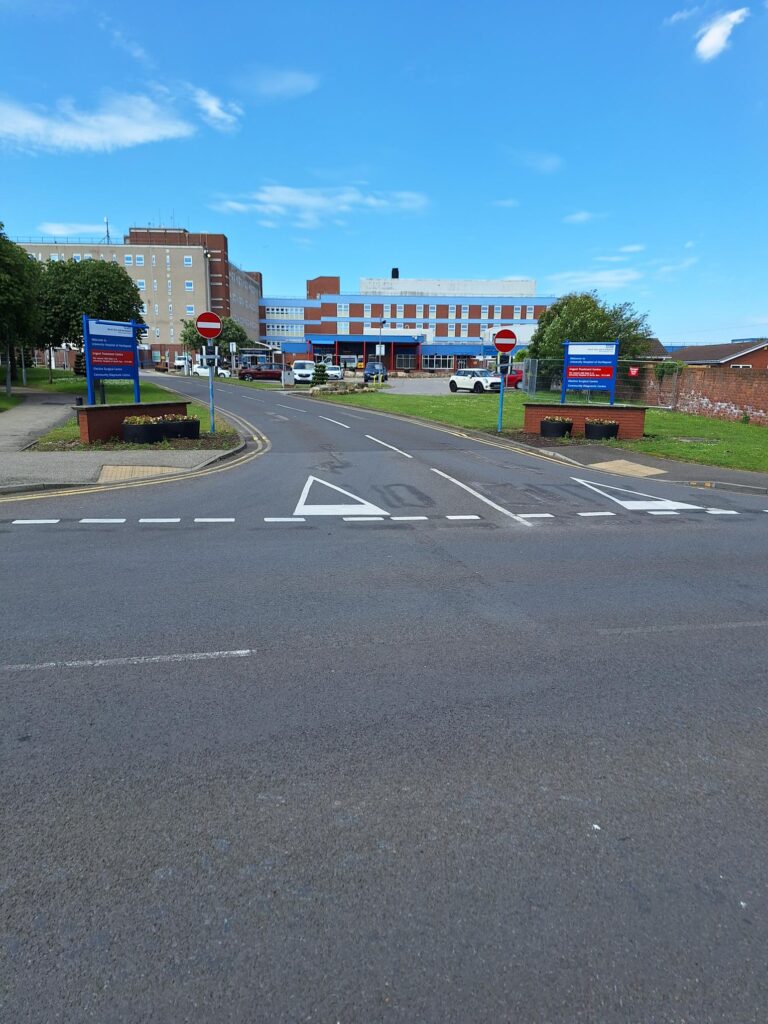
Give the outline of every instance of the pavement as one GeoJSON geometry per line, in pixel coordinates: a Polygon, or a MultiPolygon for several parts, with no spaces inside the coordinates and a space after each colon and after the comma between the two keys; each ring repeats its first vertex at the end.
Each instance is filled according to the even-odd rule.
{"type": "Polygon", "coordinates": [[[23,402],[0,415],[0,494],[93,484],[108,484],[198,471],[218,460],[233,454],[231,449],[183,450],[38,452],[28,448],[41,436],[73,416],[74,396],[31,391],[26,394],[23,402]]]}
{"type": "MultiPolygon", "coordinates": [[[[244,463],[223,462],[203,475],[129,488],[0,499],[0,594],[5,638],[0,651],[0,888],[3,903],[1,1017],[17,1024],[84,1020],[250,1024],[254,1021],[605,1024],[762,1024],[768,1017],[768,818],[768,714],[766,710],[768,502],[758,494],[712,493],[677,482],[580,469],[541,453],[299,396],[231,386],[220,388],[220,405],[268,436],[272,448],[244,463]]],[[[175,383],[197,398],[205,382],[175,383]]]]}

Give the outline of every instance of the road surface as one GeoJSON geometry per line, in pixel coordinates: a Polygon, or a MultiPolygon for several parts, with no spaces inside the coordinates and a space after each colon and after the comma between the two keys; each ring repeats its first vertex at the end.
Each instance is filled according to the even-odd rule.
{"type": "MultiPolygon", "coordinates": [[[[597,474],[375,413],[220,383],[219,402],[269,438],[269,450],[186,481],[0,502],[4,639],[2,645],[2,898],[4,934],[0,1017],[13,1022],[149,1021],[492,1022],[687,1024],[761,1022],[768,1016],[766,653],[768,528],[766,499],[597,474]]],[[[175,385],[196,397],[207,383],[189,380],[175,385]]]]}

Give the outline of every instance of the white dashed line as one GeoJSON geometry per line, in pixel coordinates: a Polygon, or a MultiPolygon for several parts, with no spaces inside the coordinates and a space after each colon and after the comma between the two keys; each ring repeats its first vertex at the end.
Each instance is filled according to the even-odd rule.
{"type": "Polygon", "coordinates": [[[234,523],[236,518],[203,518],[199,517],[194,519],[194,522],[199,523],[234,523]]]}
{"type": "Polygon", "coordinates": [[[577,513],[578,516],[583,517],[610,517],[618,515],[614,512],[610,511],[592,511],[590,512],[581,512],[577,513]]]}
{"type": "Polygon", "coordinates": [[[554,518],[554,515],[550,513],[533,513],[529,514],[520,514],[520,517],[524,519],[533,519],[554,518]]]}
{"type": "Polygon", "coordinates": [[[58,524],[61,519],[18,519],[12,521],[12,525],[37,525],[58,524]]]}
{"type": "Polygon", "coordinates": [[[370,435],[365,435],[365,437],[401,455],[412,460],[413,456],[377,438],[370,435]]]}
{"type": "Polygon", "coordinates": [[[435,468],[431,468],[431,471],[455,484],[489,506],[522,524],[530,527],[532,524],[489,499],[468,486],[445,473],[435,468]]]}
{"type": "Polygon", "coordinates": [[[127,520],[124,518],[83,518],[78,521],[82,524],[91,524],[95,525],[112,524],[124,524],[127,520]]]}
{"type": "Polygon", "coordinates": [[[320,415],[319,418],[320,418],[340,426],[346,429],[350,429],[350,425],[341,422],[325,416],[320,415]]]}
{"type": "Polygon", "coordinates": [[[669,510],[646,510],[647,514],[655,516],[675,516],[679,515],[679,511],[669,510]]]}
{"type": "Polygon", "coordinates": [[[138,523],[147,524],[173,524],[180,523],[180,517],[175,518],[140,518],[138,523]]]}
{"type": "Polygon", "coordinates": [[[293,412],[298,412],[302,414],[307,414],[309,410],[300,409],[281,404],[282,403],[276,403],[278,407],[282,408],[287,409],[293,412]]]}
{"type": "Polygon", "coordinates": [[[346,516],[342,518],[344,522],[380,522],[384,521],[384,516],[346,516]]]}
{"type": "Polygon", "coordinates": [[[739,515],[740,513],[734,510],[712,509],[706,509],[707,514],[716,515],[739,515]]]}
{"type": "Polygon", "coordinates": [[[110,659],[59,661],[40,663],[28,663],[4,665],[0,665],[0,671],[34,671],[48,669],[77,668],[97,668],[118,666],[197,661],[231,658],[244,658],[256,654],[256,649],[242,649],[237,650],[149,656],[139,656],[110,659]]]}
{"type": "Polygon", "coordinates": [[[481,516],[475,515],[447,515],[445,518],[449,520],[455,521],[474,520],[479,520],[481,516]]]}
{"type": "Polygon", "coordinates": [[[264,517],[264,521],[268,523],[294,523],[298,522],[301,523],[306,522],[306,519],[302,517],[264,517]]]}
{"type": "Polygon", "coordinates": [[[390,517],[390,521],[397,522],[424,521],[428,520],[428,516],[421,516],[417,515],[415,516],[394,516],[390,517]]]}

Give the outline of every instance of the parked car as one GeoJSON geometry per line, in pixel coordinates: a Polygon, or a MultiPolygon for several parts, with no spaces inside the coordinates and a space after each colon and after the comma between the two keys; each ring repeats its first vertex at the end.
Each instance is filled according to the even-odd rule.
{"type": "Polygon", "coordinates": [[[344,377],[344,370],[343,366],[335,364],[330,364],[326,366],[327,380],[342,380],[344,377]]]}
{"type": "Polygon", "coordinates": [[[292,365],[294,379],[294,383],[310,383],[314,374],[316,362],[307,360],[296,360],[292,365]]]}
{"type": "Polygon", "coordinates": [[[505,388],[518,388],[522,385],[523,379],[523,372],[522,367],[513,365],[509,367],[509,369],[505,377],[505,388]]]}
{"type": "Polygon", "coordinates": [[[475,393],[496,392],[500,391],[501,383],[501,378],[485,369],[463,369],[457,371],[449,380],[449,390],[454,393],[460,390],[467,390],[475,393]]]}
{"type": "Polygon", "coordinates": [[[365,361],[361,358],[357,359],[357,360],[355,368],[359,371],[364,370],[365,366],[365,361]]]}
{"type": "Polygon", "coordinates": [[[357,368],[358,360],[357,356],[353,355],[339,355],[339,362],[344,369],[347,370],[353,371],[357,368]]]}
{"type": "Polygon", "coordinates": [[[378,378],[384,381],[388,380],[388,373],[386,368],[382,362],[374,361],[369,361],[364,368],[364,381],[367,382],[378,378]]]}
{"type": "MultiPolygon", "coordinates": [[[[205,377],[209,377],[209,368],[201,363],[197,363],[192,370],[192,374],[205,377]]],[[[215,375],[224,378],[230,378],[232,374],[230,370],[221,366],[217,366],[215,369],[215,375]]]]}
{"type": "Polygon", "coordinates": [[[238,379],[245,381],[267,380],[281,381],[284,367],[280,364],[274,363],[260,363],[247,367],[241,368],[238,373],[238,379]]]}

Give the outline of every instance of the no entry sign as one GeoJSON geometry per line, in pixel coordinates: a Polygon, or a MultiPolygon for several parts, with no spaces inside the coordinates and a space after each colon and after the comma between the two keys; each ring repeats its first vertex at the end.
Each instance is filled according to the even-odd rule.
{"type": "Polygon", "coordinates": [[[211,340],[217,338],[221,332],[222,328],[222,322],[220,318],[216,313],[209,311],[205,311],[198,315],[195,322],[195,327],[199,335],[204,338],[211,340]]]}
{"type": "Polygon", "coordinates": [[[503,328],[497,332],[494,338],[494,344],[497,350],[502,353],[508,353],[512,351],[516,345],[517,339],[515,334],[511,329],[503,328]]]}

